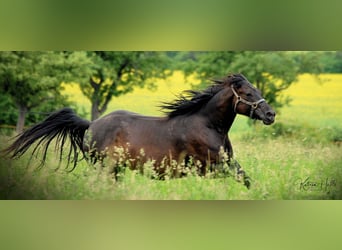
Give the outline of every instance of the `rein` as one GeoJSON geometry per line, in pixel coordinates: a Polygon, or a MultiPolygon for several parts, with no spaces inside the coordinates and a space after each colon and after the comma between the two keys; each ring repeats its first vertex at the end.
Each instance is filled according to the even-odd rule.
{"type": "Polygon", "coordinates": [[[240,96],[238,95],[233,86],[231,86],[231,88],[233,92],[237,99],[234,106],[234,112],[237,113],[236,110],[236,108],[239,103],[240,102],[244,103],[250,106],[251,106],[250,114],[249,117],[252,118],[254,112],[258,107],[259,104],[263,102],[265,102],[265,98],[264,100],[263,98],[255,102],[250,102],[244,99],[240,96]]]}

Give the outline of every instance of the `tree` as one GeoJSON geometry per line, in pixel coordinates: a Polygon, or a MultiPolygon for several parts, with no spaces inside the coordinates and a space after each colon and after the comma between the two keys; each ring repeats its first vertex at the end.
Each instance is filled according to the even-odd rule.
{"type": "Polygon", "coordinates": [[[329,73],[342,73],[342,51],[323,51],[321,52],[320,53],[320,60],[321,62],[324,66],[324,72],[329,73]]]}
{"type": "Polygon", "coordinates": [[[297,78],[300,69],[294,58],[285,52],[244,52],[238,55],[230,67],[232,71],[238,71],[246,75],[251,83],[252,83],[260,90],[267,101],[276,109],[278,109],[289,102],[288,98],[281,99],[280,96],[281,92],[289,87],[297,78]]]}
{"type": "Polygon", "coordinates": [[[221,77],[228,74],[230,65],[234,60],[236,55],[241,52],[229,51],[214,51],[212,52],[180,52],[177,57],[177,59],[180,63],[179,64],[179,68],[185,72],[185,76],[189,76],[195,73],[197,78],[202,81],[202,85],[207,83],[209,78],[210,79],[214,77],[221,77]]]}
{"type": "Polygon", "coordinates": [[[91,119],[94,120],[106,111],[109,103],[113,98],[131,92],[136,87],[144,87],[142,86],[154,87],[152,80],[155,77],[165,77],[167,73],[167,57],[164,53],[158,52],[146,52],[140,51],[136,52],[118,51],[97,51],[95,52],[75,52],[67,54],[69,61],[71,75],[75,76],[73,81],[78,82],[84,95],[91,101],[91,119]]]}
{"type": "Polygon", "coordinates": [[[27,114],[33,109],[37,108],[41,109],[43,106],[55,109],[59,106],[64,106],[67,102],[65,98],[60,94],[60,84],[63,80],[65,69],[65,58],[62,52],[24,52],[26,51],[16,52],[6,51],[4,52],[0,52],[0,88],[11,100],[16,105],[18,112],[18,116],[16,128],[16,132],[21,132],[24,127],[27,114]]]}
{"type": "Polygon", "coordinates": [[[15,125],[17,121],[18,116],[17,115],[17,110],[16,106],[13,102],[10,95],[2,91],[0,91],[0,125],[15,125]]]}

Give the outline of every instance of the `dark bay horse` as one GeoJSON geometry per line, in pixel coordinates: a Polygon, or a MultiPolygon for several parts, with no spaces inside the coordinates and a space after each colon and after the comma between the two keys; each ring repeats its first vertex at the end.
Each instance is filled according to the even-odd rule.
{"type": "MultiPolygon", "coordinates": [[[[192,157],[201,163],[200,174],[205,175],[210,165],[218,163],[220,157],[219,153],[222,148],[228,155],[228,162],[233,156],[233,150],[228,136],[228,132],[237,114],[245,115],[253,119],[262,120],[265,125],[273,124],[275,117],[275,113],[262,97],[260,92],[241,74],[232,74],[220,80],[215,80],[213,85],[202,91],[186,91],[186,95],[181,95],[174,102],[161,104],[166,113],[166,117],[150,117],[126,111],[116,111],[91,122],[81,119],[70,108],[65,108],[50,115],[46,120],[33,126],[19,135],[12,145],[5,150],[13,158],[19,157],[26,152],[31,145],[36,142],[33,155],[42,144],[43,152],[43,163],[46,158],[47,149],[54,138],[59,149],[60,158],[62,158],[63,147],[69,136],[70,142],[70,148],[68,152],[68,162],[74,162],[73,170],[76,166],[79,150],[83,153],[90,152],[90,157],[100,159],[106,156],[114,157],[113,151],[116,146],[126,148],[131,159],[136,159],[143,148],[145,160],[151,159],[155,160],[155,168],[161,175],[165,170],[158,167],[165,157],[180,162],[192,157]]],[[[130,165],[133,169],[137,167],[137,161],[132,160],[130,165]]],[[[235,165],[241,173],[244,173],[239,164],[235,165]]],[[[248,187],[250,182],[244,177],[244,183],[248,187]]]]}

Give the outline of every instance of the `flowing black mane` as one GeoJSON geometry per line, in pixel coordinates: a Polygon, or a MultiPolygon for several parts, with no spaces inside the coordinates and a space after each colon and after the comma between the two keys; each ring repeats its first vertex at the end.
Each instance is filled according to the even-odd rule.
{"type": "Polygon", "coordinates": [[[190,115],[196,112],[202,108],[209,100],[224,88],[225,88],[226,84],[233,84],[247,79],[241,74],[233,74],[219,80],[211,80],[215,83],[206,89],[201,91],[189,90],[184,91],[183,94],[179,95],[175,101],[171,102],[165,102],[160,106],[165,113],[166,113],[169,118],[172,118],[181,115],[190,115]]]}

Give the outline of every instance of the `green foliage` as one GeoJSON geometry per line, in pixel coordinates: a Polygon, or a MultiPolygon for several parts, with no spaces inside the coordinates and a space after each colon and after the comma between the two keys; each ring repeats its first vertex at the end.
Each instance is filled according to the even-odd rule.
{"type": "Polygon", "coordinates": [[[330,145],[333,143],[337,145],[341,145],[342,141],[342,129],[339,127],[316,127],[311,125],[293,121],[291,122],[277,122],[271,126],[267,127],[259,125],[254,126],[253,130],[243,135],[243,140],[254,140],[277,139],[282,138],[282,139],[291,141],[292,140],[296,140],[306,145],[309,145],[313,143],[325,145],[330,145]]]}
{"type": "Polygon", "coordinates": [[[319,53],[320,57],[320,61],[323,66],[323,71],[326,73],[342,73],[342,51],[325,51],[319,53]]]}
{"type": "Polygon", "coordinates": [[[342,128],[340,127],[328,127],[330,128],[326,128],[326,133],[328,140],[329,141],[337,144],[338,145],[342,145],[342,128]]]}
{"type": "MultiPolygon", "coordinates": [[[[43,112],[50,112],[64,105],[69,104],[66,100],[60,93],[61,88],[60,84],[65,78],[65,58],[61,52],[24,52],[26,51],[17,52],[5,51],[0,53],[0,88],[8,103],[10,108],[5,112],[11,112],[9,117],[6,118],[6,122],[11,123],[13,115],[13,106],[15,105],[18,111],[19,115],[17,122],[17,130],[21,131],[25,123],[26,116],[30,111],[43,112]]],[[[36,121],[35,116],[31,116],[32,120],[36,121]]]]}
{"type": "Polygon", "coordinates": [[[43,101],[52,97],[53,91],[58,91],[59,85],[63,79],[61,76],[63,64],[63,59],[59,53],[53,52],[6,52],[0,52],[1,67],[0,70],[1,84],[1,88],[12,97],[15,103],[19,104],[23,103],[27,105],[27,107],[34,107],[39,105],[43,101]]]}
{"type": "Polygon", "coordinates": [[[298,52],[289,52],[293,57],[299,69],[299,73],[310,73],[317,74],[321,73],[326,72],[325,69],[328,63],[328,62],[324,61],[325,52],[315,51],[300,51],[298,52]]]}
{"type": "Polygon", "coordinates": [[[15,125],[17,120],[17,109],[10,96],[10,95],[7,94],[3,92],[0,92],[0,126],[1,124],[6,125],[15,125]]]}
{"type": "Polygon", "coordinates": [[[181,52],[178,56],[178,61],[180,61],[179,67],[184,71],[186,76],[192,75],[193,73],[198,74],[195,76],[204,82],[201,84],[207,84],[209,79],[217,77],[221,77],[227,75],[230,71],[230,64],[233,62],[236,55],[240,54],[240,52],[230,51],[215,51],[211,52],[181,52]]]}
{"type": "Polygon", "coordinates": [[[296,80],[299,70],[293,58],[286,52],[251,52],[247,51],[238,55],[231,66],[232,70],[240,72],[246,75],[250,82],[260,89],[263,95],[270,105],[277,110],[288,103],[289,99],[281,99],[281,92],[286,89],[296,80]]]}

